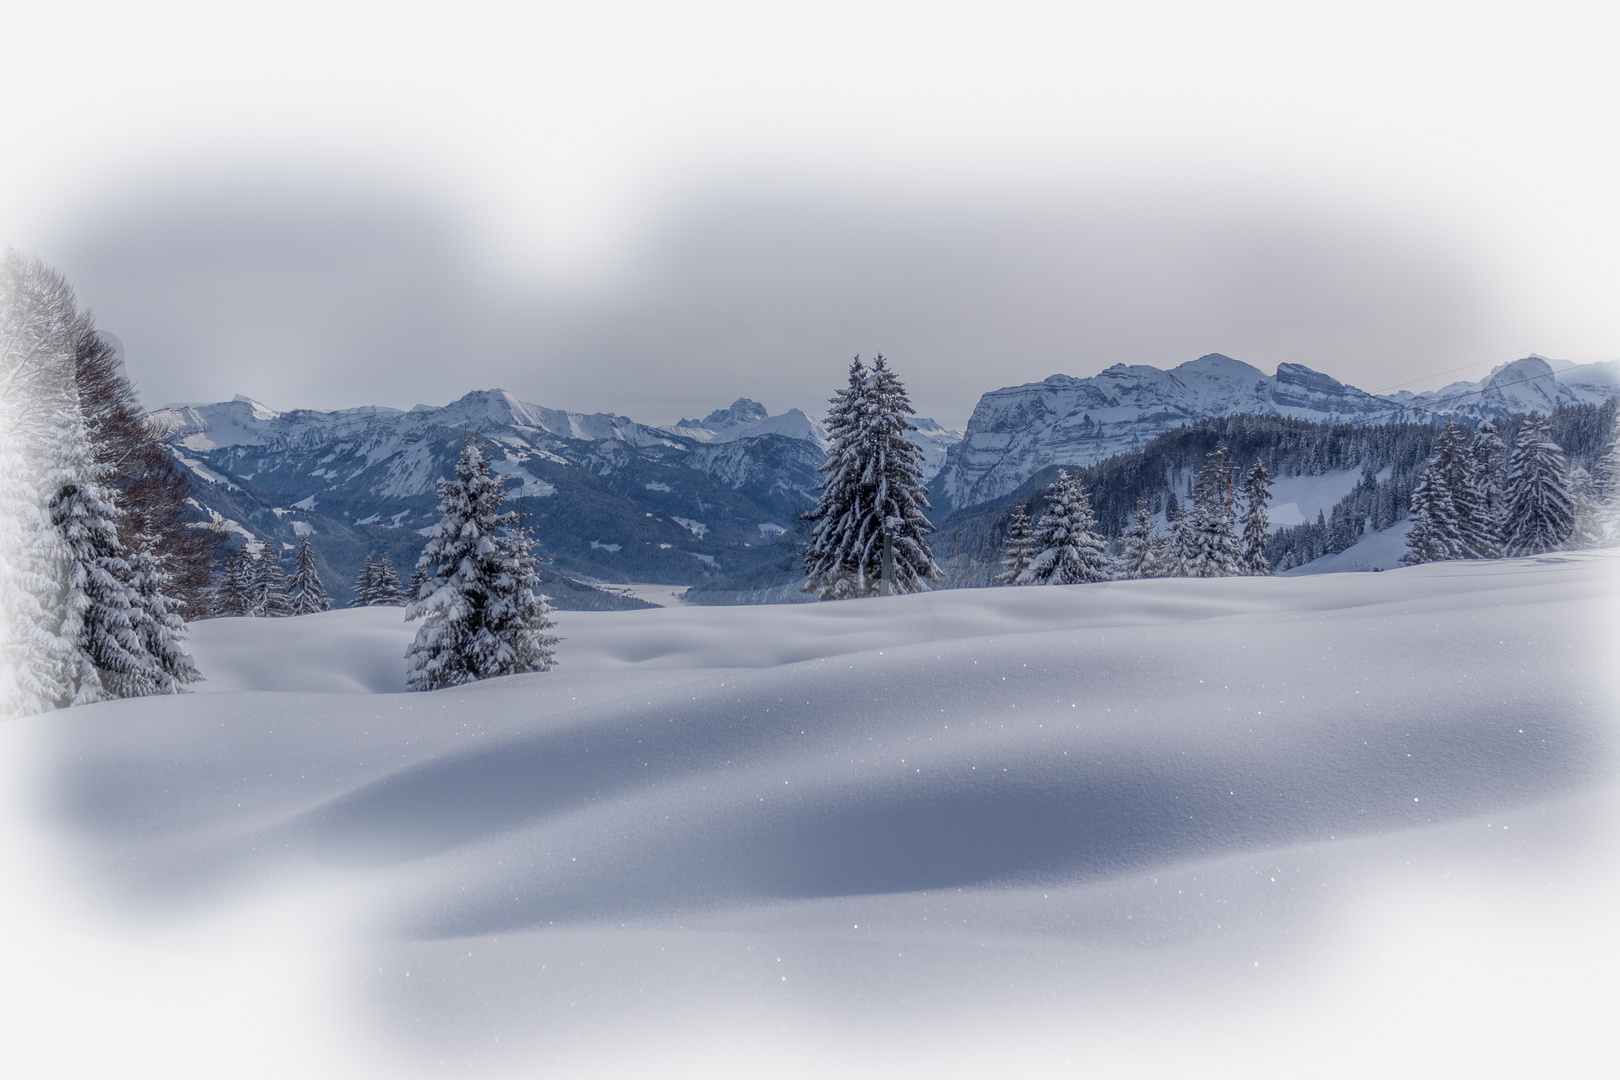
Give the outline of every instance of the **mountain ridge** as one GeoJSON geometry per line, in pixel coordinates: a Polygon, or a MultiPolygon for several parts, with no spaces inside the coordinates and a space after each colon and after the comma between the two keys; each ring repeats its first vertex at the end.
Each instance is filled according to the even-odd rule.
{"type": "Polygon", "coordinates": [[[1220,353],[1211,353],[1173,368],[1116,364],[1088,378],[1055,374],[1042,381],[1000,388],[982,396],[965,429],[931,484],[931,496],[944,515],[1007,494],[1033,474],[1052,465],[1086,466],[1140,446],[1165,431],[1209,417],[1243,413],[1356,424],[1459,418],[1474,421],[1583,402],[1597,403],[1620,392],[1620,363],[1565,364],[1556,371],[1545,357],[1530,356],[1501,365],[1479,382],[1460,382],[1422,393],[1372,394],[1298,363],[1280,363],[1274,375],[1220,353]]]}

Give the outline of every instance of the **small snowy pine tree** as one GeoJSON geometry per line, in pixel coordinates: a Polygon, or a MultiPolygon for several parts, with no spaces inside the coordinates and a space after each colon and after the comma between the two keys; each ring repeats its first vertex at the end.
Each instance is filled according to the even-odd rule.
{"type": "Polygon", "coordinates": [[[294,614],[301,615],[327,611],[331,609],[330,600],[319,575],[314,552],[307,535],[301,536],[295,562],[294,573],[289,587],[295,593],[293,606],[294,614]]]}
{"type": "Polygon", "coordinates": [[[1124,535],[1121,554],[1114,567],[1117,577],[1131,579],[1165,576],[1167,557],[1167,538],[1155,526],[1153,509],[1145,492],[1138,496],[1131,525],[1124,535]]]}
{"type": "Polygon", "coordinates": [[[1246,507],[1243,519],[1242,548],[1242,564],[1247,573],[1255,575],[1270,575],[1271,569],[1266,551],[1270,533],[1268,506],[1271,496],[1272,481],[1262,462],[1257,461],[1245,477],[1242,486],[1246,507]]]}
{"type": "Polygon", "coordinates": [[[217,583],[212,606],[214,614],[227,617],[251,617],[254,613],[253,587],[254,573],[252,558],[245,545],[234,550],[227,558],[217,583]]]}
{"type": "Polygon", "coordinates": [[[1087,493],[1077,478],[1060,469],[1057,478],[1046,490],[1047,508],[1036,527],[1035,537],[1040,549],[1018,580],[1018,584],[1073,584],[1108,580],[1111,575],[1104,542],[1095,531],[1095,520],[1087,493]]]}
{"type": "Polygon", "coordinates": [[[1028,566],[1037,549],[1034,539],[1030,520],[1024,504],[1015,503],[1008,520],[1007,533],[1002,551],[1001,570],[994,578],[998,584],[1016,584],[1020,576],[1028,566]]]}
{"type": "Polygon", "coordinates": [[[1510,556],[1532,555],[1557,549],[1567,540],[1573,528],[1574,510],[1569,490],[1568,467],[1561,448],[1548,437],[1546,419],[1533,411],[1522,425],[1510,458],[1504,488],[1504,513],[1505,553],[1510,556]]]}
{"type": "Polygon", "coordinates": [[[406,597],[406,604],[414,602],[425,597],[424,589],[432,587],[433,577],[431,570],[419,560],[413,569],[406,597]]]}
{"type": "Polygon", "coordinates": [[[501,675],[546,670],[554,664],[554,647],[558,642],[546,597],[539,594],[533,543],[516,512],[500,510],[507,497],[506,480],[490,470],[481,445],[469,442],[456,462],[455,477],[438,483],[439,520],[417,563],[431,574],[433,590],[407,607],[406,620],[425,619],[406,654],[408,687],[417,690],[429,690],[501,675]]]}
{"type": "Polygon", "coordinates": [[[263,539],[253,584],[253,604],[254,614],[260,617],[288,617],[294,613],[293,601],[288,589],[281,562],[280,543],[267,536],[263,539]]]}
{"type": "Polygon", "coordinates": [[[401,585],[398,574],[392,564],[390,556],[385,552],[375,565],[370,604],[376,606],[402,606],[405,602],[402,596],[401,585]]]}
{"type": "Polygon", "coordinates": [[[185,637],[185,623],[179,614],[180,602],[172,597],[173,576],[168,567],[169,558],[159,550],[159,538],[149,531],[135,535],[135,544],[128,557],[131,573],[130,584],[136,599],[133,622],[135,630],[152,661],[149,693],[167,694],[180,692],[187,685],[198,681],[201,677],[192,658],[178,643],[185,637]]]}
{"type": "Polygon", "coordinates": [[[349,606],[354,607],[371,606],[374,602],[376,575],[376,567],[372,556],[368,554],[361,569],[358,573],[353,584],[354,597],[349,606]]]}
{"type": "Polygon", "coordinates": [[[1604,525],[1601,507],[1592,478],[1585,469],[1577,465],[1569,468],[1569,489],[1572,506],[1572,528],[1564,547],[1573,550],[1583,550],[1600,546],[1604,539],[1604,525]]]}

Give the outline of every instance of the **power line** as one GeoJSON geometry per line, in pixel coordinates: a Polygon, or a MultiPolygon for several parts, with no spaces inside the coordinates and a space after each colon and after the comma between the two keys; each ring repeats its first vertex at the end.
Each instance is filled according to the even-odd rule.
{"type": "MultiPolygon", "coordinates": [[[[1521,350],[1516,350],[1505,354],[1501,354],[1486,360],[1475,362],[1456,368],[1415,378],[1402,383],[1392,385],[1372,392],[1377,395],[1416,383],[1471,369],[1471,368],[1505,359],[1516,358],[1521,350]]],[[[1589,336],[1597,331],[1588,331],[1532,346],[1528,351],[1533,355],[1538,355],[1540,351],[1576,339],[1589,336]]]]}
{"type": "MultiPolygon", "coordinates": [[[[1544,378],[1555,379],[1555,373],[1549,372],[1543,375],[1538,375],[1505,383],[1496,383],[1471,391],[1461,392],[1420,405],[1410,405],[1394,407],[1380,412],[1374,413],[1363,419],[1370,419],[1385,415],[1393,415],[1404,412],[1435,412],[1437,407],[1477,395],[1483,394],[1491,390],[1532,382],[1544,378]]],[[[1620,357],[1612,357],[1594,363],[1603,363],[1620,357]]]]}

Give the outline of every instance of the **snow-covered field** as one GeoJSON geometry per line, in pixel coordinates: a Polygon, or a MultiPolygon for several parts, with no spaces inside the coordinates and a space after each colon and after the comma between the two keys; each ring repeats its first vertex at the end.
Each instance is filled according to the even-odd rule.
{"type": "Polygon", "coordinates": [[[212,692],[75,709],[0,729],[8,799],[0,853],[11,870],[0,906],[8,1057],[31,1065],[15,1075],[334,1076],[1230,1075],[1235,1076],[1598,1075],[1607,1057],[1620,952],[1615,761],[1620,550],[1354,574],[963,591],[832,604],[559,613],[560,668],[432,694],[399,694],[408,627],[394,608],[197,625],[192,646],[212,692]]]}

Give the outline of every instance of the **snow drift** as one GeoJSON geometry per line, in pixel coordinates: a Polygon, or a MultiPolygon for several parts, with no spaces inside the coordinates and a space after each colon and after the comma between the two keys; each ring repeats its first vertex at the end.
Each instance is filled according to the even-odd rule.
{"type": "MultiPolygon", "coordinates": [[[[561,614],[558,670],[426,694],[395,694],[411,629],[389,608],[278,620],[221,620],[196,627],[196,655],[216,693],[111,703],[32,720],[6,733],[47,772],[36,819],[77,853],[73,888],[141,925],[174,926],[316,894],[310,976],[349,1037],[338,1073],[523,1072],[544,1061],[558,1074],[1029,1071],[1070,1066],[1126,1074],[1404,1071],[1401,1062],[1481,1073],[1575,1066],[1602,1029],[1582,1026],[1598,978],[1617,957],[1605,905],[1612,902],[1615,685],[1612,625],[1620,552],[1285,579],[1167,580],[949,592],[821,605],[561,614]],[[1414,1027],[1397,979],[1429,979],[1423,1024],[1414,1027]],[[1552,1034],[1497,1022],[1522,1009],[1527,986],[1552,1034]],[[1520,988],[1506,1000],[1470,973],[1482,964],[1520,988]]],[[[252,1071],[209,1054],[178,1055],[170,1075],[252,1071]]],[[[285,1038],[309,1044],[326,1012],[295,1022],[285,1038]]]]}

